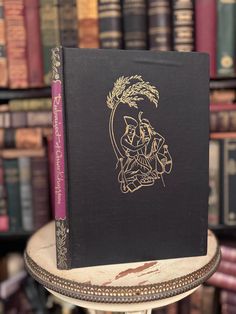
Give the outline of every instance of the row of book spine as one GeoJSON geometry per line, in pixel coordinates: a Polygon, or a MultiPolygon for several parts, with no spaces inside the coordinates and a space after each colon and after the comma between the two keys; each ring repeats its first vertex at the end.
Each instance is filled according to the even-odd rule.
{"type": "Polygon", "coordinates": [[[124,49],[148,49],[160,51],[174,50],[181,51],[198,51],[209,52],[211,59],[210,73],[212,77],[217,75],[228,76],[235,75],[236,36],[235,32],[236,22],[236,1],[212,0],[155,0],[60,0],[0,0],[0,66],[1,70],[0,87],[18,88],[39,87],[50,84],[51,75],[50,71],[51,65],[50,56],[52,47],[60,45],[70,47],[124,49]]]}
{"type": "Polygon", "coordinates": [[[13,232],[32,231],[37,229],[49,221],[50,214],[49,210],[48,165],[46,156],[37,157],[23,157],[6,159],[0,158],[0,189],[1,193],[0,198],[0,231],[3,232],[9,231],[13,232]]]}
{"type": "Polygon", "coordinates": [[[50,216],[50,199],[49,195],[50,189],[50,179],[48,153],[48,148],[45,143],[47,138],[50,146],[51,122],[51,101],[45,97],[40,99],[31,99],[11,100],[9,103],[0,105],[0,232],[13,232],[32,231],[37,229],[48,221],[50,216]]]}

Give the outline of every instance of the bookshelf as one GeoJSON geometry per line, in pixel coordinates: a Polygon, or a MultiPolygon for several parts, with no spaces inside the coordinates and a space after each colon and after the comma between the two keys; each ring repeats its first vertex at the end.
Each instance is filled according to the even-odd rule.
{"type": "Polygon", "coordinates": [[[8,100],[8,101],[14,99],[21,99],[40,98],[46,98],[51,96],[51,91],[50,87],[41,87],[43,88],[39,88],[21,89],[14,89],[16,90],[5,88],[0,88],[0,102],[8,100]]]}

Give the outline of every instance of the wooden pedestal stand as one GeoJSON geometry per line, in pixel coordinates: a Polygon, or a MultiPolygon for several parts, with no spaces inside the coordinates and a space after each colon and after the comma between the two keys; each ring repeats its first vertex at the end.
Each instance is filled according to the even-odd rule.
{"type": "Polygon", "coordinates": [[[111,265],[72,269],[73,270],[58,270],[56,266],[55,229],[54,221],[35,233],[29,240],[25,253],[25,259],[26,267],[30,274],[53,294],[62,299],[70,303],[89,309],[104,311],[125,312],[147,312],[154,308],[161,307],[177,301],[192,293],[201,284],[213,274],[219,264],[220,258],[220,250],[216,239],[212,232],[208,231],[208,251],[206,256],[172,259],[156,261],[111,265]]]}

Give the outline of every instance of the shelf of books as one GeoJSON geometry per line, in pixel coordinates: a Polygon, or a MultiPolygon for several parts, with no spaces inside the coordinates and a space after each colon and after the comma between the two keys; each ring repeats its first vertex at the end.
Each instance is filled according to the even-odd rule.
{"type": "MultiPolygon", "coordinates": [[[[0,244],[0,312],[9,313],[43,312],[47,313],[56,308],[62,308],[56,313],[62,313],[64,305],[58,303],[52,296],[48,296],[35,282],[25,275],[23,267],[18,267],[26,241],[30,234],[52,219],[53,200],[51,191],[53,187],[52,160],[51,102],[50,97],[51,59],[51,49],[58,45],[70,47],[116,49],[147,49],[155,51],[166,51],[170,50],[207,52],[210,56],[210,121],[209,224],[222,242],[222,262],[216,274],[210,279],[209,284],[200,288],[190,297],[179,303],[154,312],[175,314],[190,313],[236,313],[236,265],[236,246],[233,242],[236,236],[236,75],[236,2],[220,0],[67,0],[0,0],[0,244]],[[17,269],[12,274],[10,268],[17,269]]],[[[82,313],[82,309],[78,308],[67,309],[67,313],[82,313]]]]}

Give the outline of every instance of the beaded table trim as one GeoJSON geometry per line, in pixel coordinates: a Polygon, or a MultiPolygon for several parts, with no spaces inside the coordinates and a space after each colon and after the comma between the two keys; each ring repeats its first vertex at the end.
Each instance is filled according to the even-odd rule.
{"type": "Polygon", "coordinates": [[[137,303],[158,300],[175,296],[193,289],[201,284],[209,278],[215,271],[220,261],[220,249],[218,245],[214,258],[204,266],[198,270],[181,277],[159,283],[139,286],[116,286],[104,287],[96,285],[90,285],[66,279],[52,274],[40,267],[32,260],[26,251],[24,255],[26,267],[31,276],[36,280],[47,288],[69,297],[81,300],[104,303],[137,303]]]}

